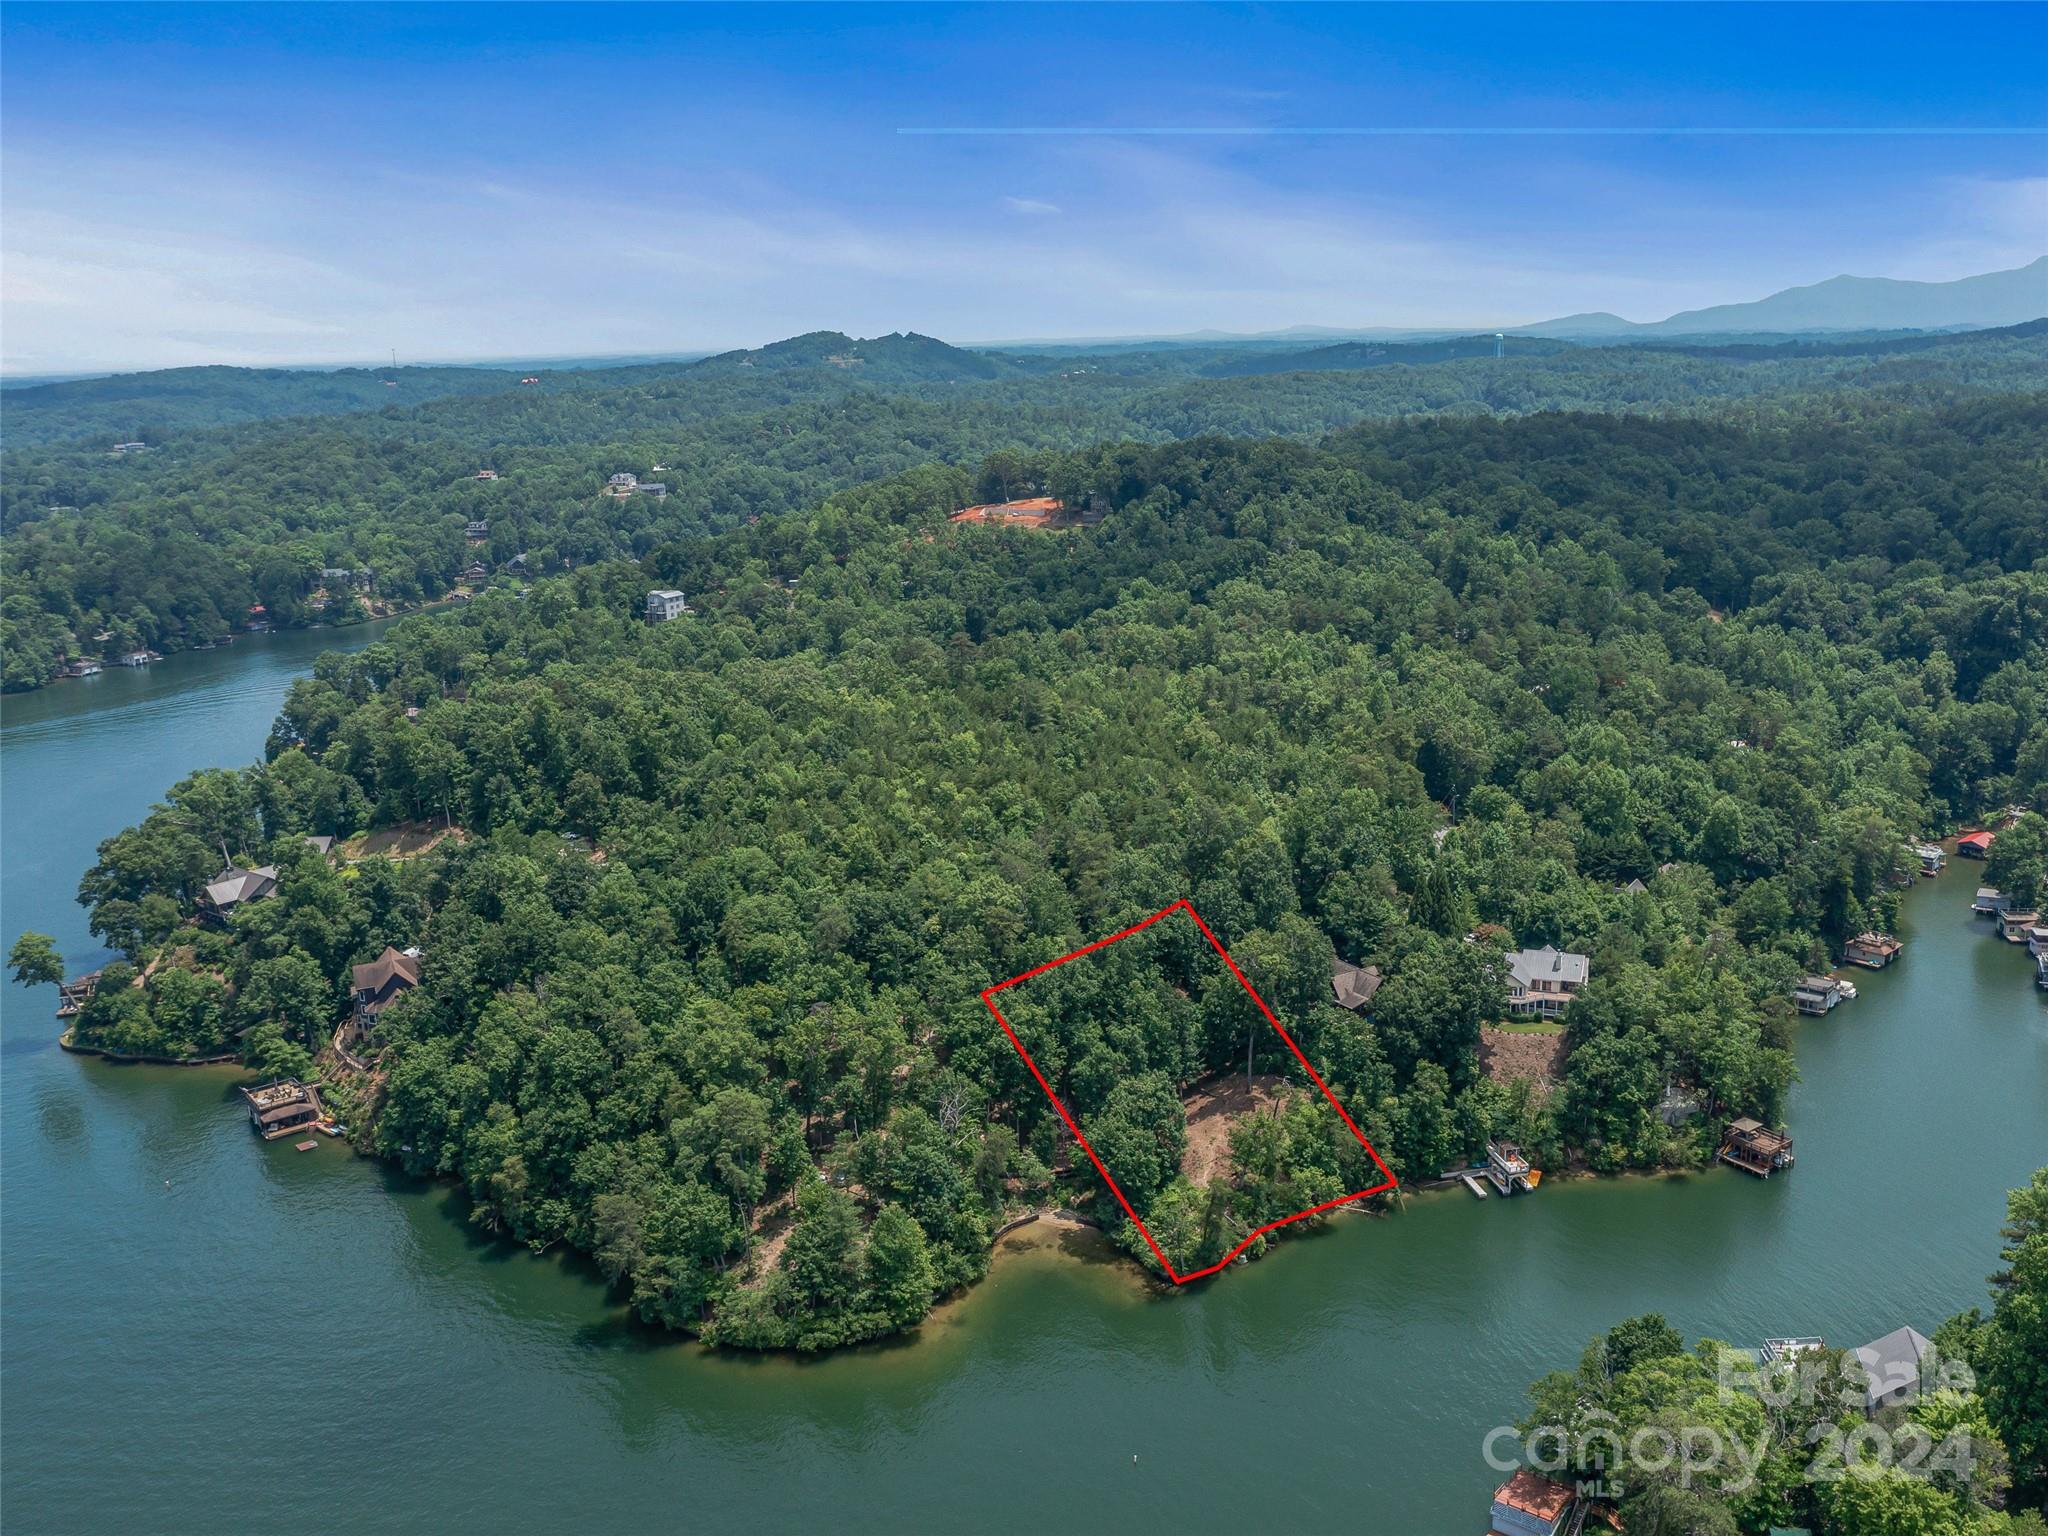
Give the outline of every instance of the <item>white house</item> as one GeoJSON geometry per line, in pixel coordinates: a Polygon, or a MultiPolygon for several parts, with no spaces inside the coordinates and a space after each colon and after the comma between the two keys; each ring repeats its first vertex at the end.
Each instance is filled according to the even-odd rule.
{"type": "Polygon", "coordinates": [[[649,622],[664,622],[689,613],[683,592],[671,589],[655,589],[648,592],[646,599],[646,616],[649,622]]]}

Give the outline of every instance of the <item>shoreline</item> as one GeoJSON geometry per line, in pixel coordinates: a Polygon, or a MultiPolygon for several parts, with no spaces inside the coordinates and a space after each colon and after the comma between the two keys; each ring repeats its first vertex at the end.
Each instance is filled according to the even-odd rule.
{"type": "MultiPolygon", "coordinates": [[[[1178,1290],[1117,1243],[1108,1227],[1091,1215],[1060,1203],[1010,1216],[991,1231],[988,1246],[990,1268],[978,1278],[935,1298],[930,1309],[916,1322],[891,1334],[813,1353],[784,1348],[756,1349],[724,1344],[706,1344],[694,1330],[653,1326],[667,1341],[712,1353],[754,1359],[786,1355],[793,1359],[818,1360],[911,1341],[943,1314],[964,1304],[993,1279],[996,1262],[1057,1248],[1064,1236],[1088,1235],[1101,1244],[1103,1257],[1149,1296],[1167,1296],[1178,1290]]],[[[1289,1234],[1289,1238],[1315,1235],[1333,1225],[1335,1217],[1346,1214],[1381,1219],[1398,1213],[1410,1199],[1422,1200],[1467,1193],[1459,1180],[1435,1180],[1401,1185],[1375,1196],[1331,1208],[1323,1225],[1289,1234]]],[[[75,1042],[68,1028],[59,1038],[60,1048],[73,1055],[100,1059],[112,1067],[243,1067],[239,1053],[191,1058],[130,1055],[75,1042]]],[[[1616,1184],[1688,1178],[1716,1171],[1708,1169],[1626,1169],[1606,1174],[1583,1168],[1559,1171],[1547,1180],[1561,1185],[1616,1184]]],[[[356,1157],[404,1174],[403,1161],[365,1148],[349,1135],[339,1137],[356,1157]]],[[[423,1176],[468,1198],[462,1180],[447,1173],[423,1176]]],[[[1262,1258],[1272,1258],[1288,1239],[1273,1244],[1262,1258]]]]}
{"type": "Polygon", "coordinates": [[[71,1030],[67,1029],[57,1039],[61,1050],[74,1055],[97,1058],[116,1065],[179,1067],[198,1067],[242,1064],[240,1052],[229,1052],[200,1057],[169,1057],[156,1055],[123,1053],[109,1048],[84,1044],[76,1041],[71,1030]]]}
{"type": "MultiPolygon", "coordinates": [[[[272,637],[312,634],[330,630],[338,634],[373,624],[394,622],[421,614],[459,605],[458,600],[446,595],[420,604],[343,623],[319,622],[251,632],[237,632],[210,646],[185,645],[159,653],[152,665],[181,656],[199,654],[209,650],[231,648],[232,644],[272,637]]],[[[43,682],[28,686],[0,690],[8,698],[21,698],[43,693],[62,682],[83,682],[91,679],[58,672],[43,682]]],[[[115,662],[102,662],[102,676],[108,668],[120,669],[115,662]]]]}

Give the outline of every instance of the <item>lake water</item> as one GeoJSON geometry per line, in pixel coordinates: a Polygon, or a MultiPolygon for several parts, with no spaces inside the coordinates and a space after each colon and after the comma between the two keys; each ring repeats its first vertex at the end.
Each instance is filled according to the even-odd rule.
{"type": "MultiPolygon", "coordinates": [[[[0,1198],[8,1531],[203,1531],[277,1521],[349,1531],[632,1528],[760,1531],[1353,1530],[1470,1536],[1498,1477],[1482,1461],[1482,1436],[1523,1411],[1525,1385],[1619,1318],[1654,1307],[1683,1331],[1743,1341],[1810,1332],[1850,1345],[1984,1301],[2007,1190],[2048,1159],[2048,1018],[2025,955],[1968,915],[1973,869],[1963,864],[1908,897],[1903,963],[1859,980],[1861,999],[1802,1027],[1791,1117],[1799,1166],[1766,1184],[1734,1173],[1548,1184],[1531,1199],[1426,1196],[1386,1219],[1352,1217],[1211,1284],[1156,1297],[1087,1241],[1036,1236],[908,1341],[820,1361],[721,1356],[632,1325],[579,1263],[481,1241],[446,1188],[408,1181],[332,1142],[307,1155],[250,1137],[227,1070],[116,1067],[59,1052],[53,993],[6,986],[0,1033],[0,1198]]],[[[55,933],[74,973],[100,958],[71,895],[98,839],[133,821],[183,771],[255,759],[288,681],[336,636],[282,635],[5,701],[0,755],[0,892],[6,943],[25,927],[55,933]]]]}

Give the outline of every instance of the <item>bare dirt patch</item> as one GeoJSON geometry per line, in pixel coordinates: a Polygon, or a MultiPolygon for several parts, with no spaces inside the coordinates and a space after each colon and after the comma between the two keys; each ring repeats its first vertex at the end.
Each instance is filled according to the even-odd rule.
{"type": "Polygon", "coordinates": [[[337,850],[342,858],[351,861],[375,857],[402,859],[416,857],[428,851],[445,839],[452,837],[458,841],[466,840],[467,834],[462,828],[419,822],[406,822],[342,843],[337,850]]]}
{"type": "Polygon", "coordinates": [[[1494,1081],[1505,1083],[1525,1077],[1545,1089],[1561,1080],[1567,1051],[1565,1034],[1561,1027],[1553,1032],[1483,1028],[1480,1032],[1479,1058],[1482,1070],[1494,1081]]]}
{"type": "Polygon", "coordinates": [[[774,1272],[795,1224],[796,1208],[795,1190],[791,1189],[756,1210],[748,1256],[754,1267],[756,1284],[774,1272]]]}
{"type": "Polygon", "coordinates": [[[1199,1186],[1230,1171],[1229,1135],[1232,1127],[1247,1115],[1273,1109],[1285,1101],[1287,1081],[1277,1073],[1255,1076],[1248,1085],[1244,1074],[1235,1074],[1195,1086],[1182,1100],[1187,1117],[1187,1146],[1181,1164],[1183,1174],[1199,1186]]]}

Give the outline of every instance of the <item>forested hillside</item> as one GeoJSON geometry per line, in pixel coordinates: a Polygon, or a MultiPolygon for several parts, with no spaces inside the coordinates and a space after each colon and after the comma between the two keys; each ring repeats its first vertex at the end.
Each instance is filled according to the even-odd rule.
{"type": "MultiPolygon", "coordinates": [[[[2032,385],[2042,377],[2048,337],[2024,331],[1952,338],[1909,353],[1809,350],[1781,358],[1616,348],[1223,378],[1197,376],[1220,356],[1194,348],[1085,356],[975,354],[915,335],[858,341],[829,332],[699,362],[544,376],[538,385],[339,416],[261,421],[168,437],[142,452],[109,457],[104,442],[22,445],[8,392],[9,445],[0,492],[0,663],[7,688],[39,687],[68,658],[205,644],[243,625],[259,603],[265,623],[286,627],[360,616],[366,603],[403,609],[496,579],[509,583],[812,506],[831,493],[936,461],[969,465],[1000,449],[1039,451],[1128,438],[1157,442],[1209,433],[1312,437],[1365,420],[1420,413],[1504,415],[1571,408],[1689,414],[1743,404],[1763,421],[1811,396],[1939,403],[2032,385]],[[667,496],[604,497],[606,477],[622,471],[664,484],[667,496]],[[369,589],[329,591],[327,569],[371,572],[369,589]],[[490,523],[481,544],[464,538],[470,520],[490,523]]],[[[319,389],[338,375],[290,375],[278,388],[319,389]]],[[[148,376],[50,388],[144,387],[148,376]]],[[[1011,486],[1000,472],[969,489],[999,495],[1011,486]]],[[[1264,367],[1252,351],[1231,366],[1264,367]]]]}
{"type": "MultiPolygon", "coordinates": [[[[1090,1198],[1049,1107],[979,1001],[979,990],[1187,895],[1399,1174],[1425,1177],[1507,1133],[1546,1168],[1694,1166],[1711,1154],[1717,1122],[1660,1116],[1664,1091],[1771,1118],[1792,1075],[1787,988],[1857,930],[1889,923],[1909,837],[2048,790],[2048,611],[2040,395],[1921,408],[1868,393],[1699,420],[1573,415],[1382,422],[1307,441],[1118,443],[914,469],[709,538],[655,516],[629,532],[641,562],[601,561],[407,625],[293,688],[261,768],[188,779],[146,823],[106,842],[82,889],[98,932],[154,972],[108,971],[78,1033],[122,1050],[207,1051],[236,1036],[260,1066],[299,1073],[345,1012],[349,969],[390,945],[423,949],[423,983],[384,1014],[369,1044],[382,1081],[325,1067],[360,1141],[412,1169],[461,1179],[487,1227],[590,1251],[647,1317],[737,1345],[822,1347],[903,1327],[984,1268],[991,1229],[1019,1207],[1090,1198]],[[1562,1081],[1506,1083],[1480,1069],[1480,1025],[1502,1012],[1501,950],[1549,941],[1589,955],[1593,980],[1570,1011],[1562,1081]],[[1096,498],[1101,526],[1059,534],[949,524],[945,515],[994,483],[1096,498]],[[222,848],[278,865],[280,888],[215,931],[186,923],[222,848]],[[298,837],[402,824],[442,841],[420,857],[332,866],[298,837]],[[1379,966],[1387,980],[1364,1013],[1331,1004],[1331,956],[1379,966]],[[652,626],[638,617],[649,585],[685,587],[695,615],[652,626]]],[[[1245,1005],[1190,929],[1162,926],[1031,993],[1018,1028],[1183,1271],[1316,1193],[1353,1188],[1358,1147],[1306,1112],[1232,1139],[1224,1169],[1196,1181],[1177,1163],[1184,1089],[1247,1064],[1245,1005]]],[[[1286,1079],[1290,1063],[1253,1036],[1256,1072],[1286,1079]]]]}
{"type": "Polygon", "coordinates": [[[460,367],[313,370],[192,367],[28,386],[0,392],[0,418],[10,450],[78,440],[102,451],[113,442],[141,441],[152,446],[210,427],[272,418],[354,413],[409,406],[451,396],[496,394],[517,387],[521,376],[501,370],[460,367]]]}

